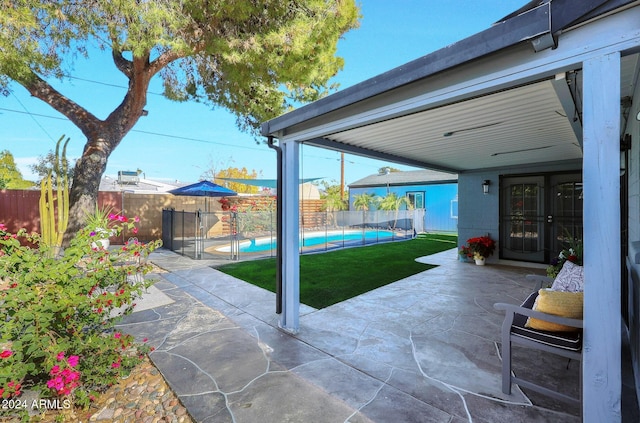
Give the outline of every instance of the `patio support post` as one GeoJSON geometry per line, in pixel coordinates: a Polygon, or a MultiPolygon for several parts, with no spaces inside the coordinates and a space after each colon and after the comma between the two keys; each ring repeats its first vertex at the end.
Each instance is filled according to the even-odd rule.
{"type": "Polygon", "coordinates": [[[282,329],[296,334],[299,329],[299,308],[300,304],[299,287],[299,143],[293,140],[281,140],[280,145],[282,150],[283,168],[283,192],[282,197],[277,200],[282,202],[283,211],[282,234],[283,238],[282,255],[282,266],[281,270],[282,280],[283,307],[279,324],[282,329]]]}
{"type": "Polygon", "coordinates": [[[593,58],[583,63],[584,78],[583,83],[583,127],[584,247],[584,274],[585,278],[584,307],[583,384],[583,418],[585,422],[621,422],[621,304],[620,199],[620,54],[616,52],[593,58]]]}

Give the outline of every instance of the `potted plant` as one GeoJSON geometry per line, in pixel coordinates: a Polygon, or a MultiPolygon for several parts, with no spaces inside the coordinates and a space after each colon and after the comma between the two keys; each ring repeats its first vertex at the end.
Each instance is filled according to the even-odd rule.
{"type": "Polygon", "coordinates": [[[473,259],[477,265],[484,265],[486,258],[493,254],[496,245],[494,240],[493,240],[488,236],[469,238],[466,246],[461,247],[460,254],[473,259]]]}
{"type": "Polygon", "coordinates": [[[96,240],[91,243],[92,248],[102,248],[107,249],[110,245],[109,237],[113,235],[114,231],[112,227],[112,207],[108,206],[105,206],[101,209],[96,206],[96,208],[94,212],[86,216],[86,226],[90,231],[90,235],[96,240]]]}
{"type": "Polygon", "coordinates": [[[577,265],[582,266],[583,264],[583,246],[581,240],[570,238],[569,246],[558,253],[558,256],[552,259],[550,265],[546,268],[547,276],[553,279],[555,278],[563,267],[566,261],[569,261],[577,265]]]}

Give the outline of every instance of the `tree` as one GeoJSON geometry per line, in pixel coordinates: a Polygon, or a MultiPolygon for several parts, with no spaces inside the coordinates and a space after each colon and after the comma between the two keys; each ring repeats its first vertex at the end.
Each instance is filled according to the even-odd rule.
{"type": "MultiPolygon", "coordinates": [[[[51,173],[55,176],[57,176],[57,170],[60,166],[56,166],[56,157],[54,151],[50,150],[45,156],[39,156],[38,161],[34,164],[29,165],[29,168],[39,177],[38,182],[44,178],[45,178],[51,173]]],[[[69,166],[67,172],[66,176],[69,181],[73,181],[73,166],[69,166]]]]}
{"type": "Polygon", "coordinates": [[[330,212],[348,210],[348,202],[342,199],[342,193],[341,186],[336,184],[331,185],[324,180],[322,183],[324,187],[323,190],[324,192],[320,194],[321,199],[325,200],[324,206],[326,210],[330,212]]]}
{"type": "Polygon", "coordinates": [[[13,155],[7,150],[0,151],[0,189],[24,189],[32,187],[34,184],[30,181],[24,180],[23,177],[16,164],[13,155]]]}
{"type": "Polygon", "coordinates": [[[236,192],[241,193],[255,194],[259,192],[259,187],[257,186],[249,185],[237,182],[226,181],[223,179],[216,180],[219,178],[248,179],[257,179],[258,173],[253,169],[250,173],[245,167],[241,168],[229,167],[229,168],[218,171],[214,178],[213,182],[226,187],[236,192]]]}
{"type": "Polygon", "coordinates": [[[353,204],[356,210],[360,210],[367,211],[373,206],[377,203],[375,195],[371,193],[363,193],[354,196],[354,200],[353,204]]]}
{"type": "Polygon", "coordinates": [[[72,121],[88,137],[82,155],[76,162],[70,197],[70,222],[65,239],[66,244],[83,224],[85,214],[96,208],[99,183],[110,155],[143,114],[150,80],[157,75],[163,80],[165,96],[176,101],[196,100],[222,106],[236,115],[238,126],[244,130],[256,130],[261,122],[276,116],[298,104],[318,99],[330,90],[329,79],[343,66],[343,60],[335,56],[337,41],[343,33],[357,26],[359,13],[354,0],[221,0],[216,2],[201,0],[116,1],[108,0],[22,0],[0,2],[0,92],[8,93],[10,80],[16,82],[72,121]],[[76,56],[88,58],[94,47],[111,51],[114,65],[128,80],[128,89],[120,104],[103,120],[54,89],[47,79],[61,78],[71,69],[76,56]]]}
{"type": "Polygon", "coordinates": [[[362,219],[363,237],[364,235],[364,229],[366,225],[367,219],[367,214],[372,206],[376,206],[378,202],[377,198],[373,193],[364,193],[355,195],[353,204],[356,210],[362,210],[362,219]]]}
{"type": "Polygon", "coordinates": [[[399,196],[395,193],[391,193],[379,200],[379,209],[386,211],[395,211],[394,221],[393,228],[395,229],[396,224],[398,217],[398,213],[401,206],[404,205],[409,209],[411,209],[412,205],[406,196],[399,196]]]}

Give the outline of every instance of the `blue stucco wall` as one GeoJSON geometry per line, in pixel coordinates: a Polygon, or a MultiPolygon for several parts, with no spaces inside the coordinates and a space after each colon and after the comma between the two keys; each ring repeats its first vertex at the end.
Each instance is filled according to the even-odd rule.
{"type": "Polygon", "coordinates": [[[458,229],[458,219],[455,215],[457,208],[458,184],[454,183],[448,183],[446,184],[414,185],[392,186],[388,188],[386,186],[370,187],[353,187],[349,189],[349,210],[355,210],[353,204],[355,196],[365,193],[373,194],[375,196],[384,197],[389,193],[394,193],[399,196],[404,196],[409,192],[424,192],[425,204],[426,209],[424,227],[427,232],[450,232],[455,233],[458,229]],[[453,215],[452,217],[452,202],[453,204],[453,215]]]}

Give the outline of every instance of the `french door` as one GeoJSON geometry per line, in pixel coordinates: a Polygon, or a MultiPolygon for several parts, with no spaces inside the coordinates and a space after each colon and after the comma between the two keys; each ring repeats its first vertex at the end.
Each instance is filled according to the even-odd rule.
{"type": "Polygon", "coordinates": [[[547,263],[564,248],[566,247],[571,239],[582,239],[582,185],[580,173],[563,174],[503,177],[501,181],[500,210],[500,258],[542,263],[547,263]]]}

